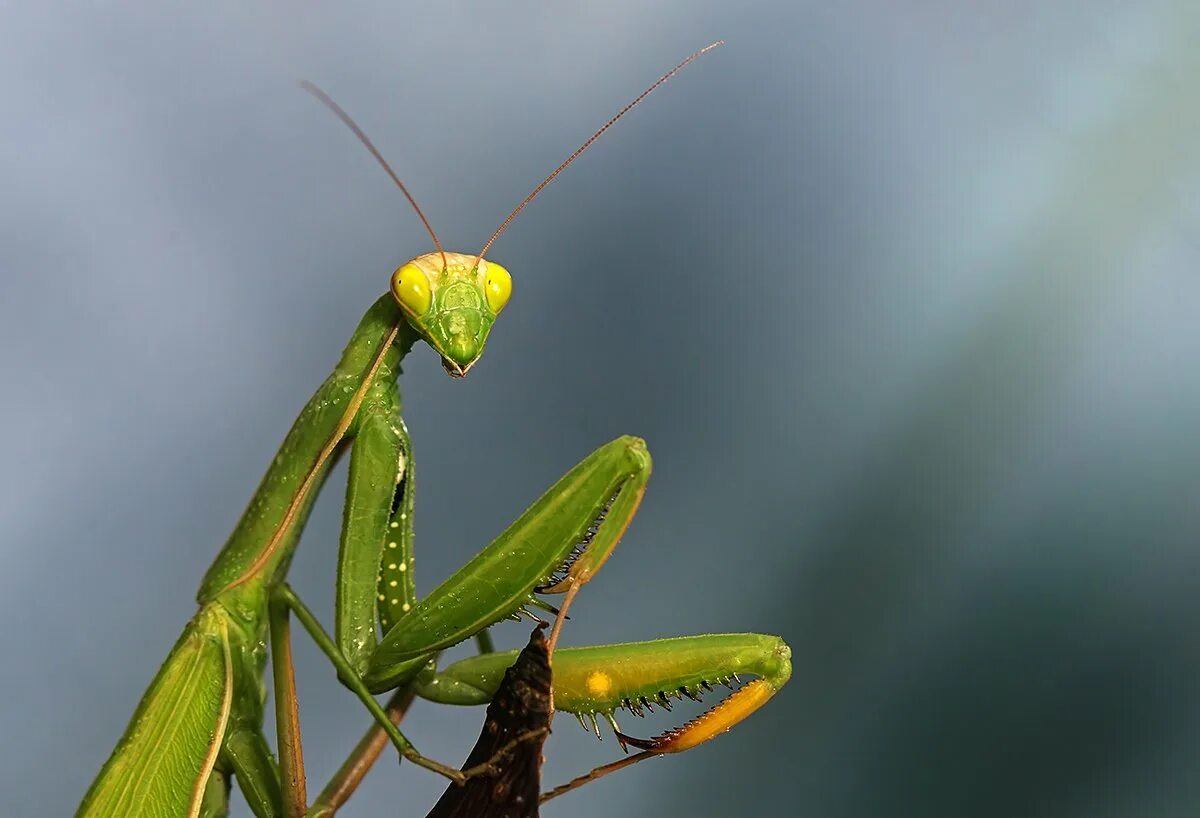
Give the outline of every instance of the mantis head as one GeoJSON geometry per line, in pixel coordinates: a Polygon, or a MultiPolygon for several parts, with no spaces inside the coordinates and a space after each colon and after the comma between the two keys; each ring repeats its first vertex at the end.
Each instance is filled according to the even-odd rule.
{"type": "Polygon", "coordinates": [[[391,291],[410,324],[441,357],[444,368],[453,377],[463,377],[481,355],[496,317],[508,302],[511,292],[511,277],[503,266],[474,255],[434,252],[417,257],[398,268],[391,277],[391,291]]]}

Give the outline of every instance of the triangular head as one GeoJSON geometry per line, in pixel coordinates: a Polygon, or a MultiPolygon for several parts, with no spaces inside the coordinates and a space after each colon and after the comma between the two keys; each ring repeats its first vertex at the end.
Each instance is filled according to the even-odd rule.
{"type": "Polygon", "coordinates": [[[413,327],[441,357],[445,369],[453,377],[463,377],[481,355],[494,320],[510,299],[512,285],[510,275],[504,267],[475,255],[433,252],[415,258],[398,268],[392,275],[391,291],[413,327]]]}

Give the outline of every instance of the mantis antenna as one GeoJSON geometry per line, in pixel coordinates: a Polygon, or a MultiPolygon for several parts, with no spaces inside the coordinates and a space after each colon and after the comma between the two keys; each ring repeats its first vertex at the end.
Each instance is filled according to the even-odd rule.
{"type": "Polygon", "coordinates": [[[444,249],[430,223],[409,191],[379,151],[348,113],[321,89],[307,80],[302,80],[299,85],[329,109],[352,131],[373,156],[400,189],[422,222],[442,258],[444,269],[448,266],[444,249]]]}
{"type": "Polygon", "coordinates": [[[476,256],[476,266],[493,243],[507,228],[516,217],[540,192],[614,124],[651,93],[693,61],[708,52],[724,44],[724,40],[718,40],[691,54],[657,80],[610,119],[569,156],[526,196],[503,221],[476,256]]]}

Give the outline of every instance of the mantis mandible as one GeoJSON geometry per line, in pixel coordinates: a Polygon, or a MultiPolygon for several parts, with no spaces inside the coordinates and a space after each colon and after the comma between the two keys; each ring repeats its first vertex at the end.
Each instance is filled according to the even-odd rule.
{"type": "MultiPolygon", "coordinates": [[[[458,783],[494,768],[486,763],[462,771],[422,755],[389,718],[371,694],[409,685],[421,697],[453,705],[486,703],[515,654],[490,654],[458,663],[439,674],[430,667],[435,654],[533,606],[555,610],[535,594],[565,593],[563,609],[612,552],[637,509],[651,470],[650,454],[640,438],[621,437],[597,449],[564,475],[486,548],[421,601],[413,583],[414,460],[396,383],[401,360],[419,340],[432,347],[450,376],[463,377],[479,360],[496,319],[512,294],[510,273],[484,256],[517,215],[566,167],[642,99],[717,42],[691,55],[622,109],[532,190],[474,255],[447,252],[404,184],[349,115],[314,85],[303,86],[344,121],[399,187],[424,225],[436,249],[396,268],[388,291],[367,310],[333,371],[302,409],[231,535],[203,579],[197,595],[199,609],[174,645],[76,813],[89,818],[137,816],[208,818],[223,815],[231,775],[259,817],[304,814],[303,784],[296,784],[290,748],[296,726],[286,639],[288,617],[294,614],[334,665],[343,684],[359,697],[402,757],[458,783]],[[350,462],[337,569],[334,634],[331,638],[285,582],[288,565],[316,496],[336,459],[348,449],[350,462]],[[267,646],[272,653],[283,775],[263,735],[267,646]]],[[[649,742],[618,735],[643,751],[560,788],[562,792],[648,755],[685,750],[726,730],[760,707],[790,677],[790,651],[779,638],[742,634],[561,650],[555,657],[554,706],[584,717],[602,715],[616,728],[613,712],[622,706],[635,712],[673,697],[695,697],[711,684],[747,671],[759,677],[693,722],[649,742]]]]}

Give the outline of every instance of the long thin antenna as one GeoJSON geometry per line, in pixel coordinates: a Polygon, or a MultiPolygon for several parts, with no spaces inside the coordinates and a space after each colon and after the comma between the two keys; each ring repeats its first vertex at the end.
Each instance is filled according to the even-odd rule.
{"type": "Polygon", "coordinates": [[[723,44],[724,40],[718,40],[691,54],[662,76],[623,108],[590,137],[539,184],[532,191],[508,216],[487,241],[476,257],[476,264],[521,211],[558,175],[587,149],[606,131],[628,112],[652,92],[697,58],[723,44]]]}
{"type": "Polygon", "coordinates": [[[349,114],[321,89],[307,80],[302,80],[299,85],[329,109],[356,135],[400,189],[422,222],[431,237],[436,248],[441,255],[444,268],[448,266],[445,252],[433,228],[412,195],[378,150],[349,114]]]}

